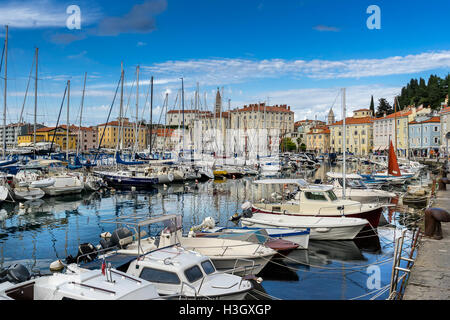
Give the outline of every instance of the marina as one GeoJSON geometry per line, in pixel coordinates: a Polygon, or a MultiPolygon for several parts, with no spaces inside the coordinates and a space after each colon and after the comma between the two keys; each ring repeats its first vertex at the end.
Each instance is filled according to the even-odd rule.
{"type": "MultiPolygon", "coordinates": [[[[3,202],[1,211],[0,256],[1,266],[5,267],[19,263],[31,270],[48,273],[50,264],[59,258],[63,261],[67,256],[76,254],[80,245],[84,243],[98,244],[102,233],[114,231],[114,226],[104,221],[136,215],[151,216],[181,214],[184,233],[196,226],[201,226],[209,216],[216,222],[213,226],[235,228],[240,224],[230,221],[236,213],[242,212],[241,205],[258,194],[257,176],[245,176],[239,179],[211,180],[204,182],[173,183],[169,185],[160,185],[151,191],[139,190],[117,190],[103,187],[100,191],[53,197],[48,196],[37,200],[11,203],[3,202]]],[[[398,207],[383,208],[380,225],[375,230],[369,229],[362,230],[353,240],[309,240],[306,249],[293,251],[279,255],[277,259],[265,258],[266,266],[255,275],[263,282],[252,280],[254,288],[245,295],[245,299],[326,299],[387,299],[390,292],[385,290],[390,283],[395,238],[406,228],[412,235],[415,214],[398,207]],[[373,266],[380,268],[380,283],[372,287],[367,285],[373,266]]],[[[340,164],[334,167],[324,164],[309,177],[300,175],[310,181],[326,179],[328,170],[339,170],[340,164]]],[[[150,236],[157,236],[162,232],[162,227],[150,226],[146,230],[150,236]]],[[[288,179],[298,175],[286,171],[288,179]]],[[[405,246],[411,246],[411,240],[406,240],[405,246]]],[[[348,164],[352,168],[358,168],[358,164],[348,164]]],[[[421,180],[428,180],[426,175],[421,180]]]]}
{"type": "MultiPolygon", "coordinates": [[[[450,105],[450,57],[442,14],[449,5],[424,6],[421,2],[404,4],[386,1],[381,5],[342,4],[329,0],[322,7],[311,1],[288,1],[280,5],[273,1],[188,2],[167,0],[144,0],[115,3],[101,0],[69,6],[57,0],[25,1],[0,0],[1,39],[0,84],[2,113],[0,139],[0,303],[13,300],[100,301],[125,300],[182,303],[184,307],[167,309],[180,315],[269,315],[274,301],[364,301],[449,300],[450,177],[450,105]],[[426,23],[410,24],[411,17],[420,22],[426,10],[426,23]],[[211,301],[220,301],[221,310],[207,306],[211,301]]],[[[297,315],[304,310],[295,305],[297,315]]]]}

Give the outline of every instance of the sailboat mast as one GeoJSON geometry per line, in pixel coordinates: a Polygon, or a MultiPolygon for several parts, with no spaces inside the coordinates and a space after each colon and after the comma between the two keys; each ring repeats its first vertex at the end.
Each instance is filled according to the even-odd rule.
{"type": "Polygon", "coordinates": [[[119,116],[118,127],[119,125],[118,132],[118,138],[116,148],[116,154],[118,153],[119,147],[119,145],[121,150],[122,142],[122,126],[121,126],[123,114],[123,100],[124,80],[124,75],[123,62],[121,62],[121,88],[120,105],[119,116]]]}
{"type": "Polygon", "coordinates": [[[37,113],[37,99],[38,77],[38,48],[36,48],[36,54],[35,52],[36,58],[36,65],[35,84],[35,98],[34,113],[34,117],[33,136],[33,144],[35,152],[36,152],[36,139],[37,113]]]}
{"type": "Polygon", "coordinates": [[[185,129],[185,123],[184,106],[184,80],[185,79],[181,78],[182,82],[182,123],[183,133],[182,131],[183,137],[183,155],[184,157],[185,143],[184,131],[185,129]]]}
{"type": "Polygon", "coordinates": [[[3,148],[2,155],[3,153],[3,158],[5,157],[6,149],[6,118],[7,98],[7,72],[8,44],[8,26],[6,26],[5,47],[5,74],[4,81],[5,79],[4,92],[4,100],[3,121],[3,148]]]}
{"type": "Polygon", "coordinates": [[[138,123],[138,116],[139,98],[139,74],[140,68],[138,64],[136,72],[137,74],[136,99],[136,120],[135,139],[135,143],[134,152],[135,154],[138,150],[138,133],[139,135],[138,128],[140,127],[138,123]]]}
{"type": "MultiPolygon", "coordinates": [[[[150,107],[150,131],[149,152],[152,153],[152,138],[153,132],[152,128],[153,118],[153,84],[154,78],[152,75],[151,80],[151,90],[150,107]]],[[[167,94],[166,97],[167,99],[167,94]]]]}
{"type": "Polygon", "coordinates": [[[79,149],[82,139],[81,134],[82,136],[82,132],[81,128],[83,111],[84,104],[85,90],[86,85],[87,71],[85,74],[83,90],[81,105],[80,118],[78,134],[77,153],[77,157],[79,154],[79,149]]]}
{"type": "Polygon", "coordinates": [[[396,118],[397,108],[397,101],[395,97],[394,100],[394,109],[395,107],[394,114],[394,119],[395,125],[394,124],[395,135],[394,133],[395,141],[395,152],[397,152],[397,122],[396,118]]]}
{"type": "MultiPolygon", "coordinates": [[[[70,80],[68,80],[68,86],[67,105],[67,121],[66,140],[66,159],[68,162],[69,158],[69,135],[70,125],[69,120],[70,102],[70,80]]],[[[57,128],[55,128],[55,133],[56,135],[57,128]]]]}
{"type": "Polygon", "coordinates": [[[347,139],[346,130],[346,105],[345,88],[342,88],[342,103],[343,123],[343,173],[342,171],[343,177],[343,186],[342,190],[343,199],[347,198],[346,197],[346,193],[345,195],[346,189],[346,137],[347,139]]]}

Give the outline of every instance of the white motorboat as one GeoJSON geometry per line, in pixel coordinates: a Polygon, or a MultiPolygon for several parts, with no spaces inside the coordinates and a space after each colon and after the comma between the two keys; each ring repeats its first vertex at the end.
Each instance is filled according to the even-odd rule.
{"type": "Polygon", "coordinates": [[[333,191],[333,187],[326,185],[318,185],[308,184],[304,179],[272,179],[253,181],[258,185],[267,185],[272,186],[276,184],[280,184],[284,186],[282,194],[274,197],[274,202],[268,199],[252,204],[252,212],[257,213],[264,213],[276,215],[290,215],[306,217],[349,217],[366,219],[372,227],[377,227],[384,205],[375,203],[363,204],[357,201],[339,199],[333,191]],[[298,189],[289,193],[288,184],[298,189]]]}
{"type": "MultiPolygon", "coordinates": [[[[362,181],[363,177],[357,174],[345,174],[346,182],[345,195],[346,199],[357,201],[363,203],[390,202],[391,199],[397,196],[395,193],[383,190],[377,189],[372,189],[366,186],[362,181]]],[[[334,191],[337,196],[342,199],[343,195],[343,177],[342,173],[331,172],[327,172],[327,176],[332,179],[332,186],[334,187],[334,191]]]]}
{"type": "Polygon", "coordinates": [[[241,223],[243,226],[264,228],[282,228],[301,229],[310,228],[310,240],[350,240],[355,238],[368,222],[364,219],[339,217],[332,218],[324,217],[309,217],[289,215],[280,215],[260,213],[254,213],[251,218],[241,218],[241,223]]]}
{"type": "Polygon", "coordinates": [[[0,185],[0,202],[4,201],[8,198],[9,194],[9,192],[8,188],[2,185],[0,185]]]}
{"type": "Polygon", "coordinates": [[[255,237],[263,239],[258,239],[258,242],[265,243],[270,239],[280,239],[298,244],[298,249],[307,249],[309,241],[310,231],[309,229],[300,230],[296,230],[285,228],[260,228],[238,227],[216,227],[215,220],[211,217],[207,217],[200,225],[192,227],[189,235],[199,236],[194,232],[198,231],[207,234],[214,234],[218,235],[222,234],[227,235],[225,234],[235,235],[253,233],[258,232],[255,237]]]}
{"type": "MultiPolygon", "coordinates": [[[[130,262],[130,255],[122,255],[124,263],[119,269],[134,277],[138,277],[152,283],[162,297],[179,296],[189,299],[243,300],[247,294],[253,287],[250,281],[246,280],[239,276],[220,272],[218,272],[209,258],[194,251],[187,250],[179,246],[175,245],[151,251],[143,255],[138,256],[130,262]]],[[[122,257],[113,253],[115,264],[122,257]]],[[[97,263],[89,263],[84,267],[99,264],[97,263]]],[[[113,257],[107,254],[106,259],[113,257]]]]}
{"type": "Polygon", "coordinates": [[[302,230],[295,230],[287,228],[261,228],[239,227],[215,227],[211,229],[202,229],[202,232],[206,234],[224,234],[237,235],[241,234],[254,233],[260,231],[266,241],[269,239],[280,239],[294,243],[299,245],[297,249],[308,249],[309,238],[310,234],[310,230],[306,229],[302,230]]]}
{"type": "Polygon", "coordinates": [[[40,199],[45,196],[45,192],[39,188],[27,187],[16,187],[12,189],[12,191],[15,199],[20,200],[33,200],[40,199]]]}
{"type": "Polygon", "coordinates": [[[146,300],[161,299],[154,285],[142,279],[137,278],[111,268],[91,270],[79,269],[69,267],[67,273],[55,273],[51,275],[39,276],[34,278],[30,275],[25,267],[18,265],[14,265],[6,271],[5,281],[0,284],[0,300],[146,300]]]}
{"type": "Polygon", "coordinates": [[[62,176],[57,176],[51,177],[56,181],[53,185],[46,187],[42,187],[42,189],[47,195],[51,196],[55,196],[81,193],[84,188],[84,184],[81,180],[76,177],[67,175],[60,175],[62,176]]]}
{"type": "Polygon", "coordinates": [[[42,179],[34,181],[33,181],[29,184],[31,187],[40,188],[50,187],[54,185],[56,181],[55,179],[51,178],[45,178],[47,179],[42,179]]]}
{"type": "MultiPolygon", "coordinates": [[[[266,265],[277,252],[260,244],[237,240],[224,239],[194,238],[182,236],[181,215],[162,215],[150,218],[146,217],[145,223],[156,223],[153,221],[164,222],[167,226],[161,233],[159,239],[151,237],[144,238],[138,230],[138,235],[133,237],[130,233],[126,238],[128,242],[126,248],[121,248],[118,253],[135,255],[140,253],[147,253],[158,248],[166,247],[177,244],[186,249],[194,251],[210,258],[213,262],[217,270],[238,275],[258,274],[266,265]]],[[[134,222],[128,221],[125,223],[124,219],[132,219],[125,216],[115,218],[111,221],[105,220],[106,222],[120,224],[126,224],[132,226],[134,222]]],[[[104,243],[102,247],[110,247],[104,243]]],[[[141,226],[144,224],[137,224],[141,226]]]]}
{"type": "Polygon", "coordinates": [[[251,274],[256,275],[262,270],[277,252],[274,250],[263,245],[240,240],[213,238],[206,238],[186,237],[182,236],[181,229],[177,228],[165,228],[160,236],[159,248],[164,247],[178,243],[184,248],[198,252],[203,255],[208,256],[213,262],[217,270],[234,274],[241,275],[251,274]]]}

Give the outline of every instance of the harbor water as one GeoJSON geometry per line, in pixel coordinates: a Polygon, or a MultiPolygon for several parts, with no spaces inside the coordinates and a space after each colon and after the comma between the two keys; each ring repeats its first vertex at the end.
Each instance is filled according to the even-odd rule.
{"type": "MultiPolygon", "coordinates": [[[[97,246],[100,234],[107,231],[112,232],[116,226],[101,221],[123,215],[136,214],[158,215],[164,213],[183,214],[183,232],[187,233],[192,226],[201,224],[204,218],[212,216],[219,226],[235,226],[229,219],[235,212],[241,212],[240,205],[254,196],[254,186],[252,182],[255,178],[246,177],[241,179],[160,186],[152,192],[111,192],[107,191],[71,196],[53,197],[25,203],[3,203],[0,209],[0,267],[5,267],[15,263],[20,263],[33,270],[49,273],[49,265],[52,261],[65,258],[69,255],[76,255],[79,244],[89,242],[97,246]]],[[[392,208],[385,208],[384,216],[388,224],[380,227],[375,231],[371,230],[362,231],[354,241],[310,241],[308,250],[295,250],[282,259],[272,261],[258,276],[263,279],[262,284],[255,283],[255,288],[246,298],[251,299],[287,299],[291,300],[326,299],[387,299],[389,290],[382,290],[390,283],[395,236],[400,234],[400,229],[409,224],[404,213],[398,212],[392,208]]],[[[323,180],[330,167],[323,165],[308,178],[313,181],[317,179],[323,180]]],[[[146,231],[151,235],[156,236],[162,227],[157,225],[146,231]]],[[[404,248],[407,253],[412,234],[408,233],[404,248]]]]}

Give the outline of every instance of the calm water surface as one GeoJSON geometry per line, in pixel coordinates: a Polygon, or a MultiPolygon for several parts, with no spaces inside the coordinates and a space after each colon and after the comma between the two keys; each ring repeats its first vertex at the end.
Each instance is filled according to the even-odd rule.
{"type": "MultiPolygon", "coordinates": [[[[68,196],[42,199],[38,201],[25,203],[24,208],[15,203],[2,203],[0,210],[0,266],[6,267],[14,263],[21,263],[34,270],[49,272],[48,264],[57,259],[63,259],[70,254],[75,255],[79,244],[89,242],[98,244],[100,233],[107,231],[112,232],[116,226],[101,221],[118,216],[136,213],[154,215],[164,213],[176,213],[183,214],[183,224],[185,232],[189,231],[190,227],[201,223],[204,218],[211,216],[222,226],[235,225],[227,219],[239,210],[242,203],[260,195],[256,192],[251,177],[237,180],[213,181],[198,184],[192,183],[161,187],[151,193],[111,192],[85,194],[78,196],[68,196]]],[[[403,214],[386,209],[384,217],[400,228],[388,227],[378,227],[378,234],[371,232],[363,232],[355,241],[310,241],[309,250],[296,250],[283,259],[271,262],[260,275],[264,280],[248,298],[311,299],[371,299],[376,288],[388,285],[390,281],[395,234],[399,235],[403,214]],[[380,274],[380,283],[372,282],[370,276],[380,274]],[[380,268],[370,269],[369,265],[375,265],[380,268]]],[[[328,167],[323,166],[309,178],[324,179],[328,167]]],[[[161,226],[153,226],[149,233],[155,235],[161,230],[161,226]]],[[[385,299],[389,293],[385,293],[377,299],[385,299]]],[[[410,241],[406,242],[406,255],[410,241]]]]}

